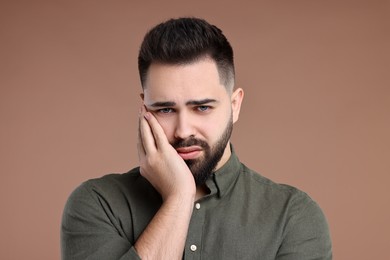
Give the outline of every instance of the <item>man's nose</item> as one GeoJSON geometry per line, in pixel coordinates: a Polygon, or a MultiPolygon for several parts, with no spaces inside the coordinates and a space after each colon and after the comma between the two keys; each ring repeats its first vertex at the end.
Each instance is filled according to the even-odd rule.
{"type": "Polygon", "coordinates": [[[175,134],[174,134],[176,139],[185,139],[191,136],[195,136],[194,126],[190,116],[184,113],[178,115],[175,130],[175,134]]]}

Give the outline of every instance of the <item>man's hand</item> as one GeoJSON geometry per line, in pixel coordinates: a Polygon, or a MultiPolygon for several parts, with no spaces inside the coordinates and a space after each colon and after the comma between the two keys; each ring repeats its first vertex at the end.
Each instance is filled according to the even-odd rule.
{"type": "Polygon", "coordinates": [[[163,199],[161,207],[136,242],[134,246],[137,252],[142,259],[181,259],[182,257],[196,193],[196,187],[194,179],[190,170],[183,160],[169,143],[167,138],[162,128],[155,117],[142,106],[140,114],[138,148],[141,175],[145,177],[155,188],[161,195],[163,199]]]}
{"type": "Polygon", "coordinates": [[[164,201],[168,199],[177,198],[184,196],[195,196],[196,188],[194,180],[191,172],[186,164],[169,142],[162,128],[155,117],[142,106],[140,113],[138,144],[138,150],[141,175],[147,179],[156,189],[161,195],[164,201]]]}

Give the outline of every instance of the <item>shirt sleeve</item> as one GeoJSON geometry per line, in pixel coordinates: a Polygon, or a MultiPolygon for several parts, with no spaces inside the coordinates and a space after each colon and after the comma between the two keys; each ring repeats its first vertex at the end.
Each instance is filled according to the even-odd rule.
{"type": "Polygon", "coordinates": [[[90,190],[88,185],[85,182],[72,193],[67,202],[63,213],[61,229],[61,252],[62,260],[70,260],[87,259],[91,260],[96,259],[125,260],[141,259],[138,255],[134,247],[122,232],[115,227],[113,220],[108,216],[106,211],[109,206],[105,204],[104,198],[100,198],[90,190]]]}
{"type": "Polygon", "coordinates": [[[277,255],[276,260],[332,260],[332,247],[328,225],[324,215],[318,204],[312,201],[307,195],[295,200],[292,204],[290,216],[286,224],[283,240],[277,255]]]}

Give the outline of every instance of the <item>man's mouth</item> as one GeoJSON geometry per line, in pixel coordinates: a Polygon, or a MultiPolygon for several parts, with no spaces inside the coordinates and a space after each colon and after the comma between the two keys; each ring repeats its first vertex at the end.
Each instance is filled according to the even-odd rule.
{"type": "Polygon", "coordinates": [[[176,148],[177,153],[181,156],[183,160],[188,160],[195,159],[199,156],[202,151],[202,148],[198,146],[190,146],[186,147],[182,147],[176,148]]]}

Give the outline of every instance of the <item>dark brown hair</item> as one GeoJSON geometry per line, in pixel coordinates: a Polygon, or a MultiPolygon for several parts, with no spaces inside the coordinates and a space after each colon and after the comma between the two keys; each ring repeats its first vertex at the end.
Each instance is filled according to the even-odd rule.
{"type": "Polygon", "coordinates": [[[217,66],[221,82],[227,89],[231,90],[234,85],[234,70],[233,51],[230,44],[219,28],[202,19],[196,18],[181,18],[177,19],[171,19],[156,26],[149,31],[145,36],[140,49],[138,59],[138,65],[141,83],[143,88],[146,80],[148,69],[152,63],[157,63],[173,65],[189,64],[198,60],[208,57],[215,61],[217,66]]]}

